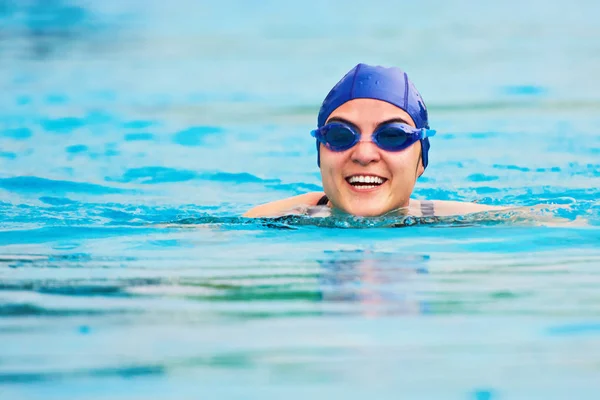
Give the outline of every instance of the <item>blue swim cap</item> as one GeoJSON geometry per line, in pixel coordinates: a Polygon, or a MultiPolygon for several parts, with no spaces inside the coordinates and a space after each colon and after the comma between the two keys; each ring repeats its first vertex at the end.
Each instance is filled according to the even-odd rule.
{"type": "MultiPolygon", "coordinates": [[[[400,108],[408,113],[415,123],[416,127],[429,129],[427,109],[421,96],[404,71],[395,67],[389,68],[378,66],[372,66],[362,63],[357,65],[346,74],[330,91],[323,102],[318,115],[318,128],[322,127],[331,113],[345,102],[355,99],[362,98],[376,99],[390,103],[400,108]]],[[[429,138],[421,139],[422,149],[422,161],[425,169],[428,164],[428,152],[430,147],[429,138]]],[[[320,145],[317,141],[317,162],[320,167],[320,145]]]]}

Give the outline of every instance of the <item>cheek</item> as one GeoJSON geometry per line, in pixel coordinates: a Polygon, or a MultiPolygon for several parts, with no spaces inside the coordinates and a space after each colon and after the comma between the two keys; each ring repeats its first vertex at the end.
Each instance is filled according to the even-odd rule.
{"type": "Polygon", "coordinates": [[[394,175],[399,176],[408,176],[412,178],[414,175],[417,167],[417,163],[419,158],[419,147],[413,146],[408,149],[392,156],[386,158],[386,161],[390,169],[394,175]]]}
{"type": "Polygon", "coordinates": [[[333,152],[329,150],[321,145],[320,154],[320,158],[321,170],[323,175],[329,175],[334,174],[339,172],[344,163],[344,152],[333,152]]]}

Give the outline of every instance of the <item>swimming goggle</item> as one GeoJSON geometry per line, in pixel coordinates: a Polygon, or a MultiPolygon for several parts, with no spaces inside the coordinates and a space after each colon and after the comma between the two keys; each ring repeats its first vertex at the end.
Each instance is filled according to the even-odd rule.
{"type": "MultiPolygon", "coordinates": [[[[372,142],[376,144],[381,150],[396,152],[406,149],[414,143],[418,141],[435,135],[436,131],[422,128],[418,129],[406,124],[400,123],[390,123],[381,126],[372,133],[372,142]]],[[[354,127],[342,122],[331,122],[311,132],[311,136],[315,137],[319,142],[323,144],[330,150],[338,152],[347,150],[359,143],[361,134],[354,127]]]]}

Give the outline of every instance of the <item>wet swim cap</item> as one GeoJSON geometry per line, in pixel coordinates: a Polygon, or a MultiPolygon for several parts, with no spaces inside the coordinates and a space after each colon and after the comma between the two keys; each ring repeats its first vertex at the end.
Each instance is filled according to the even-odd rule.
{"type": "MultiPolygon", "coordinates": [[[[322,127],[331,113],[345,102],[355,99],[362,98],[376,99],[390,103],[404,110],[411,116],[417,127],[429,129],[427,109],[421,96],[404,71],[395,67],[389,68],[378,66],[372,66],[362,63],[357,65],[344,76],[330,91],[323,102],[318,115],[318,128],[322,127]]],[[[425,169],[428,164],[428,152],[430,147],[429,138],[421,139],[422,149],[422,161],[425,169]]],[[[317,141],[317,162],[320,167],[320,145],[317,141]]]]}

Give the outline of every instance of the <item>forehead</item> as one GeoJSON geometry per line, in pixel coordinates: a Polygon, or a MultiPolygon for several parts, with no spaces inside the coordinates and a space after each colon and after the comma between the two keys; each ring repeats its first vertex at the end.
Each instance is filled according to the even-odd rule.
{"type": "Polygon", "coordinates": [[[332,118],[339,118],[347,120],[358,126],[378,125],[380,122],[392,119],[401,119],[414,126],[414,122],[408,113],[400,108],[390,103],[384,101],[373,99],[353,99],[343,104],[332,112],[328,118],[328,120],[332,118]]]}

